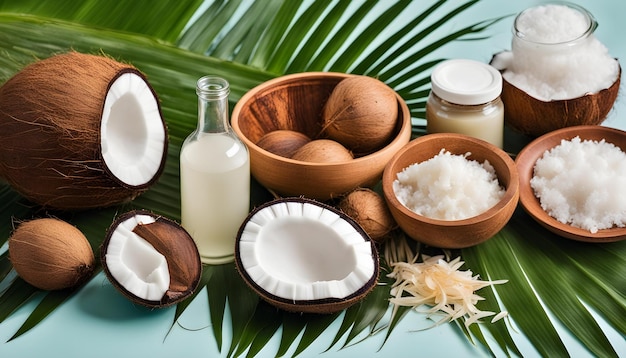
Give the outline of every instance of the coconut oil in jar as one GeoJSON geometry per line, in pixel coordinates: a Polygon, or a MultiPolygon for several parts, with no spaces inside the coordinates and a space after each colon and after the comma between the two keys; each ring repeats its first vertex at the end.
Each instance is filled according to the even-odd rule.
{"type": "Polygon", "coordinates": [[[579,97],[589,93],[594,93],[611,86],[619,73],[618,61],[608,54],[608,50],[594,35],[598,23],[590,12],[578,5],[565,2],[557,2],[535,6],[522,11],[516,16],[513,27],[512,50],[510,56],[505,56],[502,65],[497,65],[507,70],[502,74],[506,80],[534,97],[544,101],[569,99],[579,97]]]}
{"type": "Polygon", "coordinates": [[[235,238],[240,226],[249,213],[250,191],[250,166],[248,150],[232,129],[229,122],[228,107],[229,83],[222,78],[207,76],[198,79],[196,91],[198,98],[198,127],[183,143],[180,156],[181,216],[181,224],[195,240],[203,263],[212,264],[220,264],[234,261],[235,238]]]}
{"type": "Polygon", "coordinates": [[[597,22],[591,13],[576,4],[564,3],[549,3],[526,9],[518,14],[514,20],[513,29],[512,50],[514,54],[525,57],[524,61],[521,65],[531,67],[536,65],[547,66],[553,70],[558,70],[558,66],[569,63],[568,57],[577,55],[584,56],[584,52],[589,50],[589,46],[594,39],[594,32],[597,27],[597,22]]]}
{"type": "Polygon", "coordinates": [[[427,133],[440,133],[449,132],[463,134],[487,141],[499,148],[503,148],[504,122],[504,106],[500,96],[502,89],[502,78],[499,71],[487,64],[472,60],[456,59],[445,61],[436,66],[431,75],[432,90],[427,101],[426,109],[427,133]]]}

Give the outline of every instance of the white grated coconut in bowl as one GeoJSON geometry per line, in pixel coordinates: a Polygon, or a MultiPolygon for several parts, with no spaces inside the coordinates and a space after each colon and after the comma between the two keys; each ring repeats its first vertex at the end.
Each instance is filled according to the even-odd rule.
{"type": "Polygon", "coordinates": [[[537,160],[530,184],[544,211],[560,222],[597,233],[598,230],[626,226],[626,166],[626,154],[619,147],[605,141],[581,140],[578,136],[570,140],[562,140],[560,144],[545,152],[541,158],[537,160]]]}
{"type": "Polygon", "coordinates": [[[497,204],[506,192],[500,185],[493,167],[486,159],[482,164],[474,160],[466,159],[471,153],[463,155],[454,155],[442,148],[439,154],[424,162],[412,164],[397,174],[397,178],[393,183],[393,189],[396,196],[401,203],[415,213],[434,219],[445,220],[463,220],[481,214],[497,204]]]}

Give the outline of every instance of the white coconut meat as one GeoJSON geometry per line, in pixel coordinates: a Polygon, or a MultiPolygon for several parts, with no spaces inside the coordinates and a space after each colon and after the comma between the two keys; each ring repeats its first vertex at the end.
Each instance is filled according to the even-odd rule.
{"type": "Polygon", "coordinates": [[[273,295],[287,300],[302,301],[348,297],[366,286],[376,272],[373,250],[370,240],[343,217],[325,207],[308,202],[286,201],[263,207],[251,216],[241,231],[238,246],[241,264],[251,280],[264,290],[273,295]]]}
{"type": "Polygon", "coordinates": [[[167,138],[166,130],[162,121],[157,100],[153,92],[144,79],[134,72],[126,72],[113,81],[106,96],[103,108],[101,128],[101,152],[105,163],[110,172],[120,181],[129,186],[136,187],[144,185],[151,181],[159,171],[165,149],[167,138]]]}
{"type": "Polygon", "coordinates": [[[156,219],[148,215],[135,215],[120,223],[112,234],[105,255],[107,268],[115,280],[128,291],[139,298],[151,301],[159,301],[170,287],[170,276],[166,258],[160,253],[147,241],[132,231],[137,225],[154,223],[156,219]]]}

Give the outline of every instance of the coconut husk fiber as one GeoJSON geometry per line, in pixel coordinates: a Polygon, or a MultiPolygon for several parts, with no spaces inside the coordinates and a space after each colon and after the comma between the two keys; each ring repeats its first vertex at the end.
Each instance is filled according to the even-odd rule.
{"type": "Polygon", "coordinates": [[[46,207],[69,210],[110,206],[133,199],[154,183],[162,170],[151,181],[140,187],[131,187],[118,180],[108,172],[101,155],[100,138],[101,120],[105,98],[111,84],[122,74],[130,72],[135,73],[147,81],[142,73],[134,67],[105,56],[68,52],[35,62],[25,67],[0,87],[0,175],[18,192],[32,202],[46,207]]]}

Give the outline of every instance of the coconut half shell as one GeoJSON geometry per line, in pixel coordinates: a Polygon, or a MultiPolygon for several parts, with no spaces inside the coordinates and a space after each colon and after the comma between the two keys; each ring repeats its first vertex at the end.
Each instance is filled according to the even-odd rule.
{"type": "Polygon", "coordinates": [[[34,203],[56,209],[84,209],[114,205],[133,199],[154,184],[163,170],[167,152],[167,132],[157,96],[144,75],[133,66],[102,56],[70,52],[32,63],[10,78],[0,89],[0,175],[19,193],[34,203]]]}
{"type": "Polygon", "coordinates": [[[100,258],[105,274],[116,289],[133,302],[148,307],[166,307],[177,303],[191,296],[195,291],[199,283],[202,271],[200,256],[196,245],[192,238],[182,226],[171,220],[144,210],[136,210],[120,215],[109,228],[100,250],[100,258]]]}
{"type": "Polygon", "coordinates": [[[378,253],[375,244],[358,224],[344,213],[328,205],[306,198],[281,198],[264,204],[254,209],[242,225],[236,238],[235,255],[235,264],[244,281],[264,300],[278,308],[293,312],[326,314],[343,310],[364,298],[377,284],[379,272],[378,253]]]}
{"type": "Polygon", "coordinates": [[[503,76],[503,87],[501,97],[504,104],[505,123],[520,133],[536,137],[561,128],[579,125],[599,125],[604,121],[612,108],[617,97],[620,85],[621,71],[620,66],[617,78],[611,86],[598,92],[571,99],[546,101],[535,98],[509,82],[503,76]]]}

